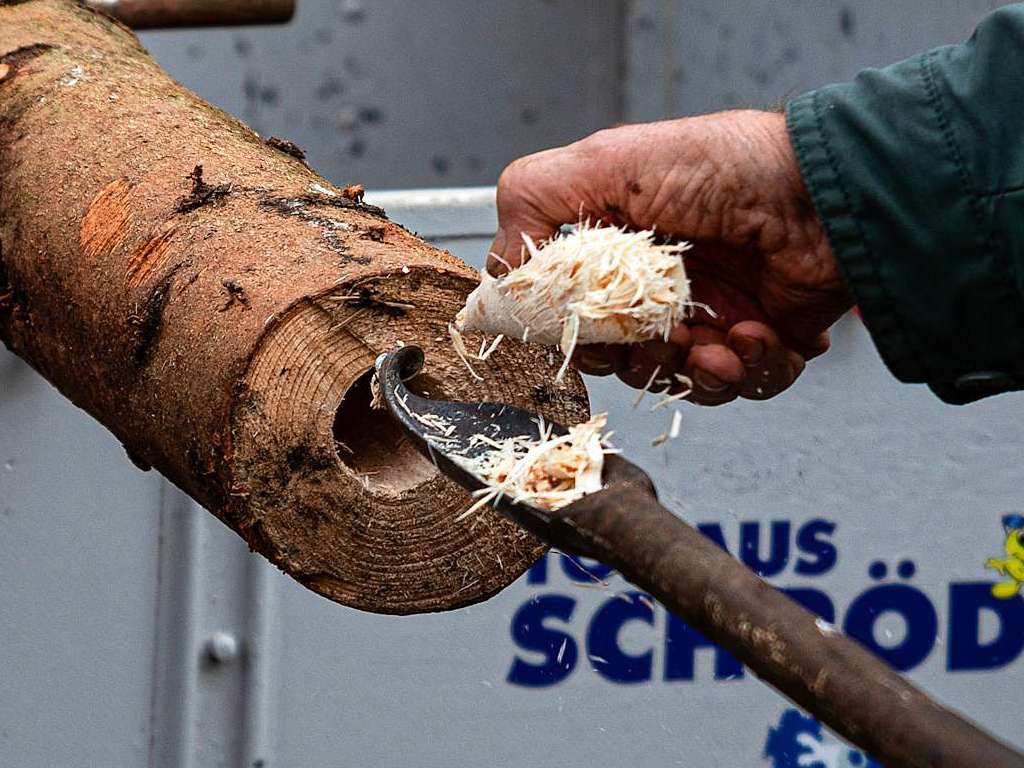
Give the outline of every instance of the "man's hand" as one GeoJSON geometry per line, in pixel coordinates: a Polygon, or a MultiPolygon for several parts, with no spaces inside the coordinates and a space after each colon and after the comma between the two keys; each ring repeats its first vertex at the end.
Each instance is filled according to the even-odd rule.
{"type": "MultiPolygon", "coordinates": [[[[527,156],[510,164],[499,180],[497,195],[499,228],[487,267],[494,275],[523,261],[522,232],[539,241],[550,237],[560,225],[588,218],[635,228],[654,228],[663,235],[695,243],[685,259],[695,301],[708,305],[716,315],[701,310],[674,331],[669,342],[654,341],[639,345],[580,347],[574,360],[582,371],[600,376],[615,373],[630,386],[643,387],[660,365],[658,380],[672,380],[675,373],[687,374],[694,382],[694,401],[719,405],[740,396],[757,400],[772,397],[790,386],[803,369],[806,360],[828,350],[828,329],[852,304],[798,169],[781,114],[747,110],[603,130],[571,145],[527,156]]],[[[654,392],[679,386],[654,383],[654,392]]]]}

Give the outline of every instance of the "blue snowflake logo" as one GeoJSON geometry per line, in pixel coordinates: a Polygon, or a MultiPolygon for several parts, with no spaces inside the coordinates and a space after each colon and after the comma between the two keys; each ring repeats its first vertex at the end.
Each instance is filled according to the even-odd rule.
{"type": "Polygon", "coordinates": [[[771,760],[771,768],[883,768],[881,764],[826,733],[819,722],[795,709],[787,709],[783,713],[777,726],[769,728],[764,750],[764,757],[771,760]]]}

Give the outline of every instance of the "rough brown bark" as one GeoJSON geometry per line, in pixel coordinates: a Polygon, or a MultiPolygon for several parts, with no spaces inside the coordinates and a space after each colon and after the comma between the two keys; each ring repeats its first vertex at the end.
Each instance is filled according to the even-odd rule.
{"type": "Polygon", "coordinates": [[[585,417],[587,398],[577,378],[563,391],[549,387],[556,367],[546,354],[509,341],[481,366],[482,383],[468,376],[446,340],[445,326],[477,280],[474,271],[387,220],[381,210],[361,203],[356,190],[340,190],[316,175],[282,142],[269,145],[238,121],[206,104],[163,74],[124,27],[66,0],[30,0],[0,7],[0,337],[72,400],[110,428],[140,467],[154,466],[299,582],[336,601],[367,610],[398,613],[446,609],[485,598],[514,580],[542,550],[535,540],[489,511],[475,522],[453,523],[469,499],[399,438],[384,413],[367,410],[366,373],[379,353],[403,341],[424,347],[428,363],[419,386],[445,398],[507,400],[568,423],[585,417]]]}

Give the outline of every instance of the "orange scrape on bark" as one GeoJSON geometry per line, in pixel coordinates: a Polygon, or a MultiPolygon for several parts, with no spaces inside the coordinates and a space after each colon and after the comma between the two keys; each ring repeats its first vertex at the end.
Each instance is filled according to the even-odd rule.
{"type": "Polygon", "coordinates": [[[135,288],[146,282],[148,278],[159,270],[166,262],[170,253],[171,244],[177,228],[173,224],[167,223],[152,237],[135,250],[128,259],[125,278],[128,287],[135,288]]]}
{"type": "Polygon", "coordinates": [[[127,179],[119,178],[110,183],[100,191],[92,201],[80,226],[80,244],[84,253],[92,259],[96,259],[111,252],[123,242],[133,215],[128,204],[132,188],[127,179]]]}

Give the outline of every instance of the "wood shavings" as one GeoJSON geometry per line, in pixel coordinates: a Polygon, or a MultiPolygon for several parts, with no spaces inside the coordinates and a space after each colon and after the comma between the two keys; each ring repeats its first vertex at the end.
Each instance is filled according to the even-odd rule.
{"type": "Polygon", "coordinates": [[[646,384],[641,390],[632,405],[632,409],[636,409],[640,404],[654,382],[661,369],[661,365],[655,366],[655,368],[646,384]]]}
{"type": "Polygon", "coordinates": [[[685,387],[685,389],[673,395],[666,395],[651,408],[651,413],[668,405],[679,402],[687,398],[692,394],[693,388],[692,379],[681,374],[675,374],[676,381],[685,387]]]}
{"type": "Polygon", "coordinates": [[[563,380],[566,373],[572,356],[578,343],[581,323],[579,316],[574,314],[569,317],[564,324],[562,337],[559,345],[564,357],[563,362],[555,378],[555,382],[559,383],[563,380]]]}
{"type": "Polygon", "coordinates": [[[469,361],[469,354],[462,334],[455,324],[448,323],[448,331],[456,354],[463,363],[471,375],[478,381],[483,381],[483,377],[476,372],[469,361]]]}
{"type": "Polygon", "coordinates": [[[505,337],[503,334],[499,334],[485,350],[486,340],[485,338],[481,343],[481,350],[478,359],[484,361],[490,357],[505,337]]]}
{"type": "Polygon", "coordinates": [[[676,439],[680,433],[682,417],[681,412],[677,410],[673,414],[672,420],[669,432],[669,439],[676,439]]]}
{"type": "Polygon", "coordinates": [[[318,183],[312,183],[309,188],[311,192],[324,195],[328,197],[338,197],[337,193],[329,189],[318,183]]]}
{"type": "MultiPolygon", "coordinates": [[[[530,258],[525,264],[496,279],[485,272],[480,286],[471,293],[455,324],[459,331],[472,330],[510,335],[539,344],[558,345],[567,360],[578,344],[605,343],[634,343],[660,338],[665,340],[691,307],[690,291],[681,256],[690,247],[687,243],[658,244],[653,230],[635,231],[583,222],[573,231],[537,245],[526,234],[522,236],[530,258]]],[[[557,381],[563,377],[568,365],[562,366],[557,381]]]]}
{"type": "Polygon", "coordinates": [[[376,410],[384,410],[386,406],[377,372],[375,371],[372,375],[369,386],[371,394],[370,408],[376,410]]]}
{"type": "Polygon", "coordinates": [[[652,447],[657,447],[671,440],[678,438],[681,431],[682,415],[680,411],[674,410],[670,426],[668,431],[660,434],[651,441],[652,447]]]}
{"type": "Polygon", "coordinates": [[[440,437],[435,435],[429,435],[425,437],[429,440],[440,442],[451,435],[455,431],[455,426],[446,418],[437,414],[429,413],[419,413],[413,410],[408,406],[406,397],[399,397],[396,388],[395,393],[395,399],[406,413],[413,419],[435,432],[439,433],[440,437]]]}
{"type": "Polygon", "coordinates": [[[454,324],[448,323],[448,332],[457,355],[469,371],[477,380],[482,381],[483,377],[476,372],[469,361],[471,357],[480,361],[486,361],[493,353],[504,339],[504,334],[498,334],[488,347],[486,337],[481,340],[480,351],[475,355],[471,355],[465,343],[465,339],[459,328],[454,324]]]}
{"type": "Polygon", "coordinates": [[[815,621],[815,625],[817,629],[822,635],[829,636],[838,634],[839,630],[831,623],[819,617],[815,621]]]}
{"type": "Polygon", "coordinates": [[[484,506],[505,496],[516,502],[524,502],[546,510],[556,510],[603,488],[602,473],[605,454],[614,451],[605,443],[604,430],[607,420],[606,414],[599,414],[588,421],[571,427],[566,435],[553,437],[550,426],[538,421],[538,438],[521,435],[503,439],[495,439],[485,435],[474,435],[470,444],[484,444],[492,449],[470,457],[451,456],[453,460],[482,479],[487,487],[475,493],[477,501],[457,519],[462,520],[484,506]]]}

